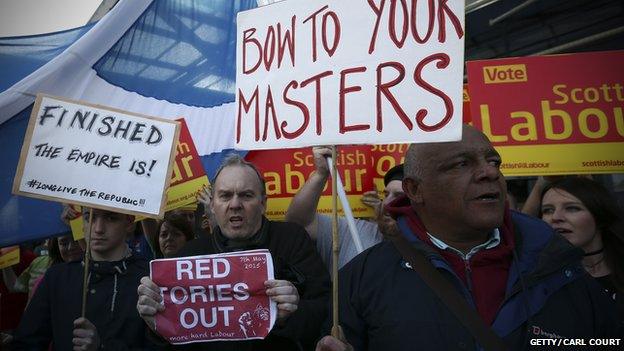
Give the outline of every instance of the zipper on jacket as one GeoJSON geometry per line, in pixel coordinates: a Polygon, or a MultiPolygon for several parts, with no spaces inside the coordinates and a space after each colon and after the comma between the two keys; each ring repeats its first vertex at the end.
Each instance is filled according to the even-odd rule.
{"type": "Polygon", "coordinates": [[[467,288],[471,296],[473,295],[472,283],[471,274],[471,269],[469,259],[463,259],[464,263],[465,272],[465,276],[467,285],[467,288]]]}
{"type": "MultiPolygon", "coordinates": [[[[467,284],[464,283],[464,282],[459,276],[439,254],[435,253],[429,253],[425,256],[432,264],[436,269],[445,271],[453,277],[455,278],[453,284],[457,286],[459,292],[466,300],[470,305],[476,309],[476,305],[473,298],[472,291],[468,290],[467,284]]],[[[471,282],[471,276],[469,280],[466,281],[471,282]]],[[[469,270],[471,268],[468,266],[469,270]]]]}

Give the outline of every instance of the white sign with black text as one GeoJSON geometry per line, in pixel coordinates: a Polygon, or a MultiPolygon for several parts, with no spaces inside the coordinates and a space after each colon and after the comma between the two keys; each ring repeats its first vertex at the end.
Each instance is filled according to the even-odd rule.
{"type": "Polygon", "coordinates": [[[28,126],[13,187],[13,192],[22,195],[113,210],[118,212],[156,217],[161,216],[164,205],[164,193],[169,184],[175,148],[179,132],[178,122],[144,116],[100,106],[38,94],[28,126]]]}

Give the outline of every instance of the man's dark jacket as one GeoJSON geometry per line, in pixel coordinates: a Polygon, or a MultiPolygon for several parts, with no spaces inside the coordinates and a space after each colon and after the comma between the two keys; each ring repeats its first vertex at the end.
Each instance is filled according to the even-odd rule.
{"type": "Polygon", "coordinates": [[[273,256],[275,279],[291,281],[297,287],[300,298],[297,310],[282,323],[278,321],[268,336],[263,340],[238,341],[199,343],[173,346],[175,350],[234,350],[238,351],[253,350],[311,350],[320,334],[322,324],[326,316],[329,302],[330,286],[329,275],[318,254],[313,243],[303,228],[297,224],[285,222],[276,222],[263,219],[262,228],[251,239],[240,242],[230,241],[222,235],[217,227],[213,234],[193,240],[185,245],[178,256],[193,256],[254,249],[268,249],[273,256]]]}
{"type": "MultiPolygon", "coordinates": [[[[530,345],[530,338],[578,338],[615,337],[619,334],[613,304],[590,276],[585,273],[580,263],[582,252],[554,233],[546,223],[522,214],[513,212],[511,217],[515,233],[515,256],[510,267],[505,298],[491,327],[497,335],[501,336],[511,350],[521,350],[540,347],[530,345]]],[[[386,241],[371,248],[356,257],[340,271],[340,320],[348,341],[358,350],[479,350],[471,334],[455,317],[415,271],[409,268],[393,244],[386,241]]],[[[404,216],[397,219],[402,233],[457,289],[470,305],[474,306],[470,293],[440,254],[417,238],[407,224],[404,216]]]]}
{"type": "MultiPolygon", "coordinates": [[[[155,349],[147,340],[146,326],[136,310],[137,298],[137,289],[141,277],[149,275],[147,261],[133,255],[123,260],[115,262],[92,262],[89,279],[86,318],[96,326],[102,345],[101,350],[155,349]]],[[[49,268],[31,300],[15,333],[15,339],[12,345],[12,350],[47,350],[51,341],[53,350],[72,350],[73,321],[81,316],[83,275],[83,265],[82,261],[57,264],[49,268]]]]}

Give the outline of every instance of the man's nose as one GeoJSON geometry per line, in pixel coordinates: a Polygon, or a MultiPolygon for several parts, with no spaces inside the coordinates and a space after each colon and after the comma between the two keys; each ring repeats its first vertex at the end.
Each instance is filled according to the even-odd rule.
{"type": "Polygon", "coordinates": [[[479,164],[477,171],[476,176],[478,180],[492,180],[490,181],[498,180],[500,176],[500,171],[498,167],[490,162],[484,161],[479,164]]]}
{"type": "Polygon", "coordinates": [[[230,200],[229,207],[232,208],[238,209],[239,208],[242,206],[242,203],[238,195],[234,195],[230,200]]]}
{"type": "Polygon", "coordinates": [[[97,217],[93,217],[92,222],[92,231],[97,232],[99,233],[104,232],[105,227],[104,223],[104,219],[96,216],[97,217]]]}

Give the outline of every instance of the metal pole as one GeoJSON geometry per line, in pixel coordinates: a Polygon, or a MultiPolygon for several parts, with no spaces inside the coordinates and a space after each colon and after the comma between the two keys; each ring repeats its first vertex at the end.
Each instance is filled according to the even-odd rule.
{"type": "Polygon", "coordinates": [[[554,54],[564,52],[573,48],[587,44],[596,41],[610,37],[624,32],[624,26],[614,28],[606,31],[573,41],[557,46],[538,52],[531,55],[543,55],[554,54]]]}
{"type": "Polygon", "coordinates": [[[520,11],[531,4],[537,1],[538,0],[528,0],[523,3],[517,6],[497,17],[493,19],[489,20],[489,25],[492,26],[505,19],[520,11]]]}

